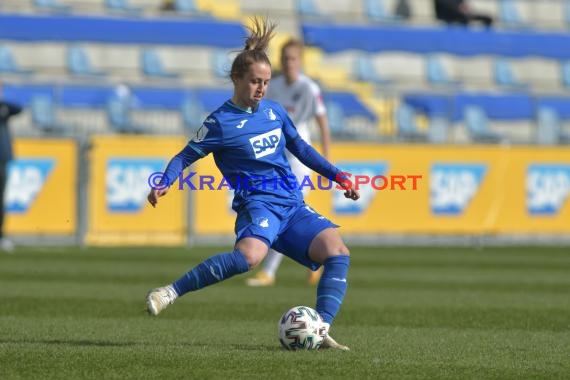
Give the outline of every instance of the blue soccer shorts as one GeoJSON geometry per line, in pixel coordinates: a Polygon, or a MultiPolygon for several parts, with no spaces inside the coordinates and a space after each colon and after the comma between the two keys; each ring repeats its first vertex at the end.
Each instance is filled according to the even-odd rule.
{"type": "Polygon", "coordinates": [[[270,247],[312,270],[318,269],[322,265],[313,261],[308,256],[309,246],[315,237],[324,229],[340,227],[323,216],[319,214],[307,205],[303,204],[296,206],[270,206],[261,202],[253,202],[238,212],[235,226],[236,242],[246,237],[254,237],[263,241],[270,247]]]}

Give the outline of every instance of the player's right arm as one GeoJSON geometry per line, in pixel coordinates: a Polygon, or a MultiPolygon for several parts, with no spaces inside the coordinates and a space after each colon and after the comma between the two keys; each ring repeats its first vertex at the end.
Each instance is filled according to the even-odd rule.
{"type": "Polygon", "coordinates": [[[150,204],[155,208],[159,198],[167,194],[169,189],[184,170],[193,163],[201,158],[218,149],[222,146],[222,140],[221,129],[217,120],[210,115],[204,122],[196,134],[182,150],[171,159],[164,172],[161,181],[156,187],[152,187],[147,197],[150,204]]]}

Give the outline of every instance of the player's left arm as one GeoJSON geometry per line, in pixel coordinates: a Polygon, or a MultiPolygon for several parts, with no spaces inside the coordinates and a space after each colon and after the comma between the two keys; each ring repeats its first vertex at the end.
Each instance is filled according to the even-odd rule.
{"type": "Polygon", "coordinates": [[[345,190],[344,197],[356,200],[360,197],[358,190],[354,189],[350,181],[339,181],[341,170],[332,164],[301,138],[289,117],[282,114],[284,118],[283,130],[286,140],[286,148],[305,165],[314,171],[329,179],[338,183],[345,190]]]}

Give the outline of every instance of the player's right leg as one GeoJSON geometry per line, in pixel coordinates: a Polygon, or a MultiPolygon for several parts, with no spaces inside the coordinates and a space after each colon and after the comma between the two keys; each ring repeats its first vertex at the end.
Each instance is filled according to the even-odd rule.
{"type": "Polygon", "coordinates": [[[232,252],[218,254],[207,259],[193,268],[177,280],[169,285],[151,290],[148,294],[146,299],[148,312],[152,315],[157,315],[181,296],[189,292],[201,289],[227,279],[235,275],[246,272],[259,264],[267,254],[268,248],[279,230],[280,222],[279,218],[263,206],[254,205],[238,214],[236,225],[237,242],[232,252]]]}

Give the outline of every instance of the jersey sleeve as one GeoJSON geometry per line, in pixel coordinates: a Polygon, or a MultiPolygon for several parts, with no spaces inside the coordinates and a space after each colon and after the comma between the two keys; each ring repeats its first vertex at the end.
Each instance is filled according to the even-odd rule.
{"type": "Polygon", "coordinates": [[[194,136],[187,145],[194,150],[202,157],[214,152],[222,147],[223,138],[222,134],[222,130],[217,119],[210,115],[203,123],[194,136]]]}
{"type": "Polygon", "coordinates": [[[214,117],[210,116],[204,122],[195,135],[184,148],[175,156],[171,159],[165,171],[161,183],[170,186],[174,183],[182,171],[196,161],[221,148],[223,139],[220,126],[218,122],[214,117]]]}

